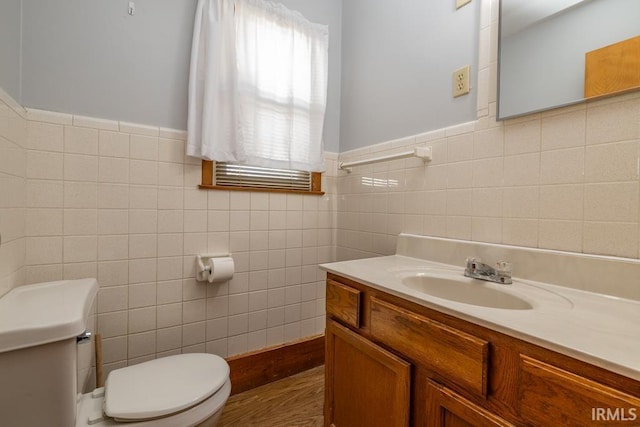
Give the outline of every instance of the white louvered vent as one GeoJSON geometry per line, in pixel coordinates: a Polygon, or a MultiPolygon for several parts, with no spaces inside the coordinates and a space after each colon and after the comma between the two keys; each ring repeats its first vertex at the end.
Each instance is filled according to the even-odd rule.
{"type": "Polygon", "coordinates": [[[249,187],[254,188],[311,191],[312,175],[310,172],[282,169],[276,169],[252,166],[234,164],[230,163],[215,162],[215,183],[217,186],[240,187],[249,187]]]}

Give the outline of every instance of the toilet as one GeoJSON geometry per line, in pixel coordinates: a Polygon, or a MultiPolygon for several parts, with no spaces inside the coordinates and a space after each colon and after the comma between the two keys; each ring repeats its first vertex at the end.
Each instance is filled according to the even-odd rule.
{"type": "Polygon", "coordinates": [[[231,391],[228,363],[219,356],[200,353],[169,356],[110,371],[104,386],[86,394],[78,393],[78,384],[84,384],[89,376],[89,369],[83,369],[81,365],[87,361],[87,349],[92,351],[86,331],[98,287],[95,278],[41,283],[15,288],[0,298],[0,402],[1,425],[11,427],[49,426],[54,427],[116,426],[139,427],[212,427],[216,425],[231,391]]]}

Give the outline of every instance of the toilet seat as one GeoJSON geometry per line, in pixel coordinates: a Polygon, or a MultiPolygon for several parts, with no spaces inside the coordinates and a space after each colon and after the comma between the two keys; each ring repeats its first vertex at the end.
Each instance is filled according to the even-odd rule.
{"type": "Polygon", "coordinates": [[[97,427],[125,426],[130,427],[155,427],[196,426],[222,410],[230,394],[231,388],[228,364],[220,357],[208,354],[184,354],[157,359],[129,367],[115,370],[110,373],[104,388],[79,396],[76,423],[76,427],[92,426],[97,427]]]}
{"type": "Polygon", "coordinates": [[[104,412],[107,416],[124,421],[140,420],[163,417],[182,411],[200,403],[221,388],[229,376],[229,365],[219,356],[203,353],[193,353],[164,357],[136,365],[116,370],[110,373],[105,384],[104,412]]]}

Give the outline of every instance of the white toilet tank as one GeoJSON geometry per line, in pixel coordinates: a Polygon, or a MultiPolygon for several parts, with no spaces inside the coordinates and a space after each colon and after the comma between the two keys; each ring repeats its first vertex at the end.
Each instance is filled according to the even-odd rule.
{"type": "MultiPolygon", "coordinates": [[[[51,282],[22,286],[14,289],[0,298],[0,383],[0,424],[13,427],[31,427],[36,426],[67,427],[75,425],[76,403],[78,388],[78,360],[76,338],[87,330],[89,317],[98,288],[96,279],[75,280],[51,282]]],[[[82,365],[81,371],[85,376],[89,369],[82,365]]]]}

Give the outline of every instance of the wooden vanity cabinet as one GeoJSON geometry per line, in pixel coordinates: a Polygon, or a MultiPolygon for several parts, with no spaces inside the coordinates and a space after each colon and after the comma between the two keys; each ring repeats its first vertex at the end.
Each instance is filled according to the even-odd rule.
{"type": "Polygon", "coordinates": [[[563,426],[602,426],[615,425],[640,426],[640,382],[538,346],[400,298],[330,273],[327,280],[327,303],[325,409],[325,427],[415,426],[426,427],[563,426]]]}

